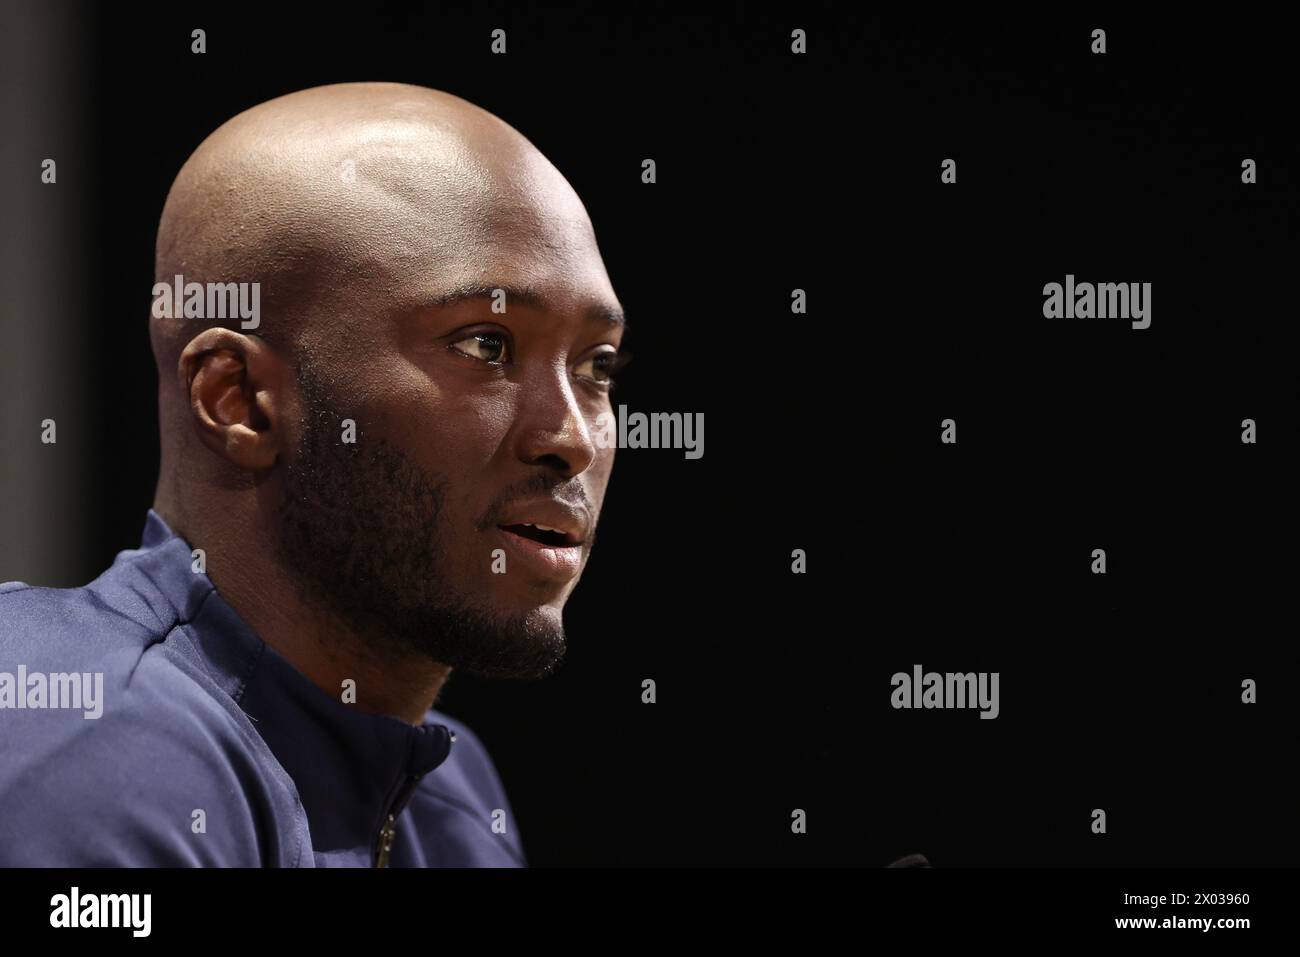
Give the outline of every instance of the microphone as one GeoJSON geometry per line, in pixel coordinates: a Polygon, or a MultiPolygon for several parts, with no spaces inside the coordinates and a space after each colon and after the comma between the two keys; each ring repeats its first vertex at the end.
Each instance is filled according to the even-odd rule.
{"type": "Polygon", "coordinates": [[[904,856],[887,865],[888,868],[931,868],[932,866],[928,860],[923,854],[917,853],[913,853],[904,856]]]}

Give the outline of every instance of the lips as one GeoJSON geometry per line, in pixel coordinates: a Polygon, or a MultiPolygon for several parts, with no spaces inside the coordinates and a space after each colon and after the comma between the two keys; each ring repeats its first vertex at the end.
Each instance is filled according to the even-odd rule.
{"type": "Polygon", "coordinates": [[[514,559],[538,577],[557,582],[566,582],[575,577],[581,565],[583,550],[591,529],[590,513],[554,499],[546,499],[514,504],[504,512],[496,530],[514,559]]]}
{"type": "Polygon", "coordinates": [[[590,517],[586,510],[572,506],[555,499],[541,499],[528,502],[515,503],[504,512],[497,524],[498,528],[541,544],[553,547],[574,547],[584,544],[588,536],[591,524],[590,517]]]}
{"type": "Polygon", "coordinates": [[[499,527],[506,531],[542,544],[554,547],[566,547],[578,544],[571,535],[559,529],[552,528],[538,523],[519,523],[499,527]]]}

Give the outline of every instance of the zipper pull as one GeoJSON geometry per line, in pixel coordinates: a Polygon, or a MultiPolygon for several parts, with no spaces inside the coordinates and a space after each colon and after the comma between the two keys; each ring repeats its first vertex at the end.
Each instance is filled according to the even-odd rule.
{"type": "Polygon", "coordinates": [[[395,824],[396,816],[401,813],[413,791],[420,782],[422,775],[407,775],[390,804],[390,810],[378,836],[378,846],[375,867],[388,867],[390,854],[395,837],[395,824]]]}
{"type": "Polygon", "coordinates": [[[375,867],[380,868],[385,868],[389,866],[389,857],[395,836],[395,818],[394,814],[389,814],[379,835],[379,844],[375,867]]]}

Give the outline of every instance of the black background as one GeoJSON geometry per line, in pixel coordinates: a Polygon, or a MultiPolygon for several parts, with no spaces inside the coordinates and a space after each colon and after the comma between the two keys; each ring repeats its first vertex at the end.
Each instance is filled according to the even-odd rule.
{"type": "Polygon", "coordinates": [[[487,744],[509,791],[531,864],[881,864],[920,850],[936,865],[1291,865],[1300,846],[1295,817],[1294,493],[1297,152],[1290,34],[1252,13],[1244,24],[1108,14],[958,17],[926,7],[911,18],[865,15],[854,4],[682,9],[653,3],[512,9],[503,6],[373,3],[337,8],[90,6],[71,28],[85,33],[96,105],[82,204],[96,310],[78,344],[94,354],[93,404],[81,411],[96,447],[82,580],[139,540],[157,469],[155,381],[146,327],[156,222],[172,176],[206,134],[235,113],[278,94],[330,82],[392,79],[446,89],[496,113],[532,140],[570,180],[589,209],[610,275],[629,314],[632,361],[613,398],[635,410],[705,413],[705,458],[658,450],[621,451],[601,522],[601,542],[566,613],[571,651],[562,672],[537,685],[489,684],[454,675],[438,706],[466,720],[487,744]],[[1081,281],[1152,282],[1152,328],[1138,332],[1121,320],[1044,320],[1041,287],[1069,273],[1081,281]],[[928,670],[1001,672],[1001,713],[892,710],[890,676],[919,662],[928,670]],[[957,419],[958,445],[939,444],[939,421],[957,419]],[[508,55],[488,53],[493,28],[508,30],[508,55]],[[808,30],[809,54],[789,53],[792,28],[808,30]],[[1094,547],[1108,550],[1109,575],[1089,573],[1094,547]],[[1259,681],[1259,704],[1239,703],[1244,677],[1259,681]],[[790,314],[790,291],[808,290],[808,315],[790,314]],[[1109,53],[1090,54],[1092,28],[1107,29],[1109,53]],[[791,549],[807,549],[808,574],[790,574],[791,549]],[[1258,421],[1259,445],[1239,442],[1244,417],[1258,421]],[[940,162],[957,159],[958,184],[940,185],[940,162]],[[1240,183],[1242,158],[1257,160],[1259,184],[1240,183]],[[1108,834],[1090,833],[1092,808],[1107,810],[1108,834]],[[791,834],[791,809],[807,810],[808,834],[791,834]],[[644,157],[657,160],[658,184],[639,182],[644,157]],[[192,28],[207,30],[207,54],[190,53],[192,28]],[[657,681],[658,703],[641,704],[642,679],[657,681]]]}

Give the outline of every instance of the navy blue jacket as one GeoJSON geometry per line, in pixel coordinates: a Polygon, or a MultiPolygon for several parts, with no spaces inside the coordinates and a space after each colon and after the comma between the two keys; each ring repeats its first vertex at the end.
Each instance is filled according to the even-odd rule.
{"type": "Polygon", "coordinates": [[[375,866],[386,842],[388,866],[526,866],[519,831],[495,767],[482,743],[466,725],[434,709],[418,728],[394,717],[364,714],[318,688],[250,630],[206,575],[193,571],[191,546],[150,509],[140,550],[122,551],[104,575],[80,589],[49,589],[11,582],[0,586],[0,866],[375,866]],[[95,673],[102,674],[102,693],[94,700],[95,673]]]}

